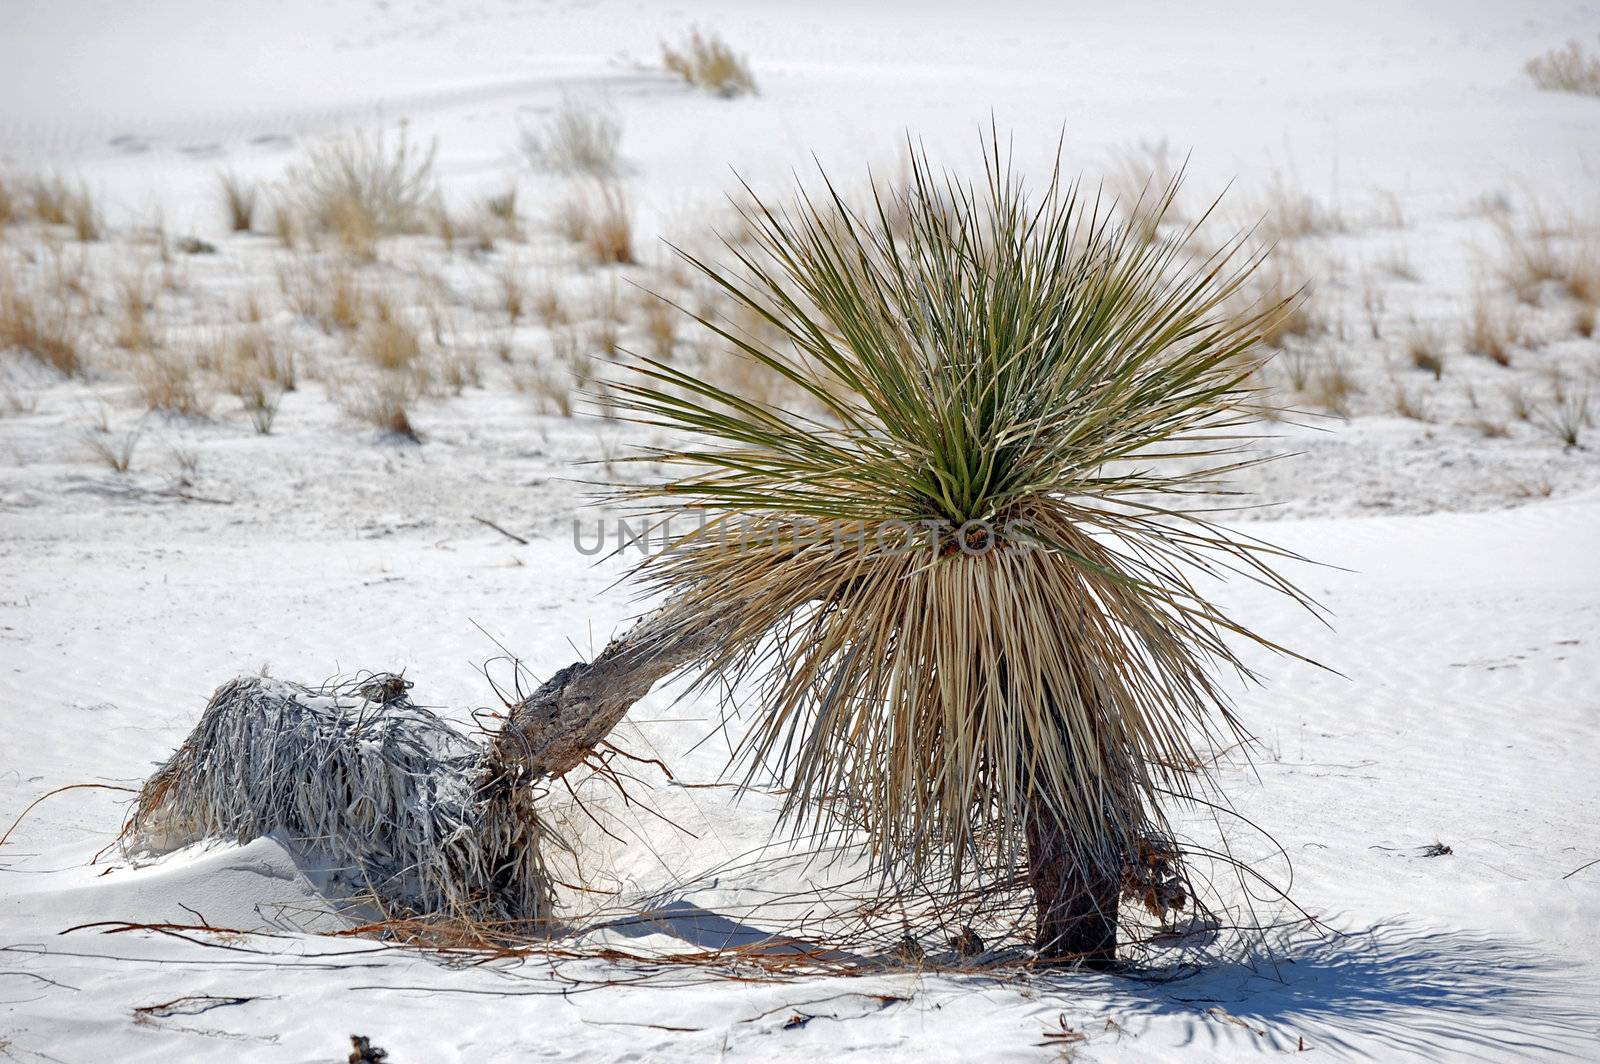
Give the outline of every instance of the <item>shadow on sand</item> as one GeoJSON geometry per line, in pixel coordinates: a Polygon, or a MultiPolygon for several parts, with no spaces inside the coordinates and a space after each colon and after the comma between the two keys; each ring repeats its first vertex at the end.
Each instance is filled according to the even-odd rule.
{"type": "MultiPolygon", "coordinates": [[[[1561,969],[1530,946],[1485,932],[1414,927],[1393,923],[1353,932],[1298,930],[1285,933],[1243,961],[1213,962],[1194,975],[1171,982],[1126,980],[1072,971],[1034,972],[1027,980],[1068,1000],[1101,999],[1116,1018],[1187,1021],[1188,1037],[1226,1052],[1320,1050],[1327,1054],[1367,1059],[1411,1056],[1434,1060],[1584,1057],[1600,1042],[1600,1012],[1593,1005],[1600,982],[1592,973],[1561,969]]],[[[806,955],[845,967],[881,971],[905,966],[891,959],[829,949],[675,899],[609,927],[628,937],[667,935],[703,951],[806,955]]],[[[998,971],[945,971],[941,978],[992,982],[998,971]]]]}
{"type": "Polygon", "coordinates": [[[1411,1054],[1433,1060],[1584,1056],[1600,1042],[1600,1012],[1595,1009],[1596,980],[1592,974],[1561,969],[1531,947],[1484,932],[1430,929],[1387,924],[1352,933],[1301,931],[1276,942],[1245,962],[1214,965],[1183,981],[1162,986],[1118,1004],[1139,1016],[1200,1015],[1194,1036],[1238,1043],[1236,1035],[1263,1042],[1266,1049],[1296,1050],[1303,1036],[1306,1047],[1365,1057],[1411,1054]]]}

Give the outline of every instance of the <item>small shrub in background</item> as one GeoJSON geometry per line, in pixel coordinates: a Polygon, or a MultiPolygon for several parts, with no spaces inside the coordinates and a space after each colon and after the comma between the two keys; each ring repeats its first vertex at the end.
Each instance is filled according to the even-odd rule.
{"type": "Polygon", "coordinates": [[[714,32],[708,34],[694,28],[677,46],[662,42],[662,63],[666,70],[676,75],[689,85],[725,98],[757,93],[756,83],[746,60],[737,54],[714,32]]]}
{"type": "Polygon", "coordinates": [[[534,168],[564,173],[604,177],[615,175],[619,169],[619,154],[622,126],[616,115],[602,106],[566,99],[540,128],[521,127],[519,145],[524,156],[534,168]]]}
{"type": "Polygon", "coordinates": [[[1529,61],[1525,66],[1525,70],[1540,90],[1600,96],[1600,54],[1591,54],[1576,40],[1571,40],[1564,47],[1551,50],[1529,61]]]}

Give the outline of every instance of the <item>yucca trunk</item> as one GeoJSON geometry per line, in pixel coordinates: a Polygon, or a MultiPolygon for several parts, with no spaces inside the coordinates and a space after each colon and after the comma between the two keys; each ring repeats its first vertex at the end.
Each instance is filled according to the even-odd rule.
{"type": "Polygon", "coordinates": [[[1085,967],[1104,968],[1114,964],[1117,938],[1117,910],[1121,884],[1116,877],[1088,866],[1072,843],[1073,826],[1063,823],[1050,803],[1037,794],[1030,800],[1027,821],[1027,852],[1030,882],[1035,898],[1036,931],[1035,946],[1039,959],[1049,961],[1080,961],[1085,967]]]}

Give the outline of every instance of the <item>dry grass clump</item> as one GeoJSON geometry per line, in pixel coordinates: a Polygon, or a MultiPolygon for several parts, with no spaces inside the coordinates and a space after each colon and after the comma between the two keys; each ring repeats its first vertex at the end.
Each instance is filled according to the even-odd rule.
{"type": "Polygon", "coordinates": [[[1389,249],[1379,257],[1376,263],[1378,269],[1394,279],[1410,282],[1417,282],[1421,280],[1421,274],[1405,248],[1397,245],[1389,249]]]}
{"type": "Polygon", "coordinates": [[[69,206],[74,192],[60,175],[40,175],[34,177],[28,182],[26,191],[32,217],[46,225],[69,225],[69,206]]]}
{"type": "Polygon", "coordinates": [[[1406,354],[1412,366],[1432,374],[1436,381],[1442,377],[1445,355],[1443,338],[1437,330],[1430,327],[1418,326],[1412,330],[1406,341],[1406,354]]]}
{"type": "Polygon", "coordinates": [[[118,347],[132,352],[153,349],[155,342],[148,315],[155,309],[155,296],[142,269],[136,269],[120,277],[116,283],[117,305],[122,315],[112,341],[118,347]]]}
{"type": "Polygon", "coordinates": [[[266,435],[270,433],[284,394],[298,387],[295,356],[260,325],[252,325],[234,333],[223,346],[226,362],[218,368],[224,379],[229,392],[238,398],[244,411],[258,434],[266,435]]]}
{"type": "Polygon", "coordinates": [[[294,350],[282,339],[260,325],[251,325],[233,333],[227,345],[227,365],[235,372],[246,372],[258,378],[268,380],[284,391],[294,391],[298,388],[299,365],[294,350]]]}
{"type": "Polygon", "coordinates": [[[1351,413],[1351,401],[1360,391],[1359,385],[1341,360],[1330,360],[1313,375],[1305,396],[1311,404],[1334,416],[1348,418],[1351,413]]]}
{"type": "Polygon", "coordinates": [[[525,285],[523,268],[515,258],[509,258],[500,264],[493,276],[498,310],[505,314],[508,322],[514,324],[520,320],[526,311],[529,296],[525,285]]]}
{"type": "Polygon", "coordinates": [[[248,232],[252,230],[258,199],[258,191],[255,185],[230,172],[219,173],[218,182],[227,219],[231,232],[248,232]]]}
{"type": "Polygon", "coordinates": [[[1255,273],[1243,295],[1252,306],[1277,308],[1262,325],[1262,344],[1282,349],[1289,338],[1307,338],[1325,330],[1325,323],[1314,313],[1306,266],[1291,251],[1276,249],[1255,273]]]}
{"type": "Polygon", "coordinates": [[[521,239],[521,232],[516,213],[516,195],[514,187],[509,193],[491,197],[482,204],[483,210],[479,215],[457,216],[441,201],[433,205],[429,215],[431,231],[439,238],[447,252],[454,252],[460,248],[471,254],[485,255],[495,250],[497,232],[511,239],[521,239]],[[495,219],[496,211],[504,215],[508,208],[512,219],[509,224],[495,219]]]}
{"type": "Polygon", "coordinates": [[[1392,401],[1394,411],[1398,416],[1423,422],[1431,421],[1427,397],[1421,389],[1412,388],[1400,380],[1395,380],[1392,401]]]}
{"type": "Polygon", "coordinates": [[[186,417],[204,417],[209,411],[209,400],[201,381],[196,359],[184,351],[152,349],[141,354],[134,367],[134,378],[138,397],[148,410],[186,417]]]}
{"type": "Polygon", "coordinates": [[[1342,213],[1335,208],[1327,206],[1306,192],[1289,187],[1281,177],[1276,177],[1266,194],[1260,208],[1261,220],[1258,227],[1258,234],[1269,242],[1273,242],[1345,232],[1349,226],[1342,213]]]}
{"type": "Polygon", "coordinates": [[[305,227],[295,206],[288,196],[280,194],[271,197],[271,233],[286,250],[294,250],[300,245],[304,233],[305,227]]]}
{"type": "Polygon", "coordinates": [[[527,161],[536,169],[601,178],[614,176],[619,172],[621,122],[614,112],[600,104],[565,99],[539,128],[524,126],[519,128],[519,147],[527,161]]]}
{"type": "Polygon", "coordinates": [[[1579,307],[1574,315],[1573,324],[1574,332],[1579,336],[1585,338],[1594,338],[1597,331],[1597,312],[1600,312],[1600,308],[1593,304],[1586,304],[1579,307]]]}
{"type": "Polygon", "coordinates": [[[1568,448],[1580,447],[1583,430],[1592,427],[1591,394],[1587,387],[1579,390],[1569,388],[1558,378],[1553,382],[1548,399],[1531,407],[1529,421],[1555,438],[1568,448]]]}
{"type": "Polygon", "coordinates": [[[21,205],[17,196],[12,190],[4,174],[0,172],[0,232],[15,220],[19,220],[21,205]]]}
{"type": "Polygon", "coordinates": [[[80,345],[80,330],[77,317],[63,298],[43,300],[21,287],[14,274],[8,271],[0,273],[0,350],[16,349],[68,376],[80,375],[86,368],[80,345]]]}
{"type": "Polygon", "coordinates": [[[117,474],[126,474],[131,468],[132,461],[143,431],[142,422],[120,433],[113,433],[103,419],[101,423],[84,430],[80,437],[93,458],[117,474]]]}
{"type": "Polygon", "coordinates": [[[1484,439],[1502,439],[1510,437],[1510,429],[1507,423],[1478,414],[1462,423],[1467,427],[1477,431],[1484,439]]]}
{"type": "Polygon", "coordinates": [[[1481,288],[1475,292],[1463,336],[1464,347],[1470,352],[1489,359],[1501,366],[1511,366],[1514,348],[1526,342],[1525,327],[1515,308],[1497,299],[1490,293],[1481,288]]]}
{"type": "Polygon", "coordinates": [[[410,407],[417,397],[416,384],[407,374],[381,371],[339,382],[336,389],[338,401],[345,412],[367,423],[387,435],[413,442],[420,442],[420,436],[414,427],[410,415],[410,407]]]}
{"type": "Polygon", "coordinates": [[[1499,271],[1503,279],[1522,302],[1537,305],[1546,286],[1558,286],[1566,296],[1585,302],[1600,302],[1600,223],[1581,217],[1570,209],[1561,220],[1555,220],[1538,204],[1530,207],[1528,224],[1519,227],[1509,213],[1496,216],[1493,220],[1500,238],[1502,258],[1499,271]]]}
{"type": "Polygon", "coordinates": [[[419,368],[422,356],[422,344],[417,329],[403,319],[389,303],[379,301],[374,314],[360,329],[356,343],[356,349],[359,355],[371,364],[385,370],[396,371],[413,371],[419,368]]]}
{"type": "Polygon", "coordinates": [[[233,392],[239,400],[255,431],[261,435],[269,435],[283,396],[283,391],[260,377],[241,377],[232,387],[233,392]]]}
{"type": "Polygon", "coordinates": [[[652,293],[644,292],[641,312],[643,329],[651,356],[662,361],[670,361],[673,357],[677,341],[676,325],[680,312],[669,301],[652,293]]]}
{"type": "Polygon", "coordinates": [[[288,306],[297,314],[315,323],[329,335],[352,331],[361,323],[368,300],[353,269],[345,262],[320,263],[310,256],[299,256],[279,264],[277,271],[278,284],[288,306]]]}
{"type": "Polygon", "coordinates": [[[547,330],[566,323],[569,317],[567,309],[558,289],[554,284],[546,280],[535,287],[531,294],[531,302],[534,314],[547,330]]]}
{"type": "Polygon", "coordinates": [[[98,240],[102,234],[102,225],[99,211],[87,186],[81,183],[74,187],[58,175],[36,177],[28,183],[27,191],[33,217],[44,224],[70,227],[76,239],[83,243],[98,240]]]}
{"type": "Polygon", "coordinates": [[[1590,54],[1580,42],[1574,39],[1561,48],[1553,49],[1528,61],[1524,69],[1540,90],[1600,96],[1600,54],[1590,54]]]}
{"type": "Polygon", "coordinates": [[[505,191],[485,196],[480,205],[482,213],[492,227],[497,229],[508,240],[520,240],[522,236],[519,209],[519,190],[514,183],[507,187],[505,191]]]}
{"type": "Polygon", "coordinates": [[[439,374],[440,379],[453,395],[460,396],[468,387],[481,388],[483,383],[481,365],[477,352],[470,348],[452,347],[445,354],[440,363],[439,374]]]}
{"type": "Polygon", "coordinates": [[[662,41],[661,50],[663,67],[690,85],[726,98],[756,93],[757,89],[753,75],[745,59],[734,53],[716,32],[704,33],[695,27],[677,46],[662,41]]]}
{"type": "Polygon", "coordinates": [[[1143,141],[1116,152],[1103,178],[1103,186],[1144,240],[1156,239],[1158,223],[1180,227],[1188,218],[1176,203],[1165,204],[1165,191],[1175,186],[1182,173],[1184,164],[1174,159],[1172,149],[1165,138],[1157,141],[1143,141]]]}
{"type": "Polygon", "coordinates": [[[386,132],[345,134],[308,148],[304,161],[289,171],[290,193],[296,207],[314,229],[333,234],[346,251],[366,260],[374,257],[379,237],[423,231],[439,195],[433,168],[437,143],[421,149],[411,141],[404,124],[392,141],[386,132]]]}
{"type": "Polygon", "coordinates": [[[637,262],[634,251],[631,215],[626,194],[620,185],[613,182],[604,182],[574,190],[561,205],[555,217],[556,227],[562,235],[582,246],[591,262],[599,265],[630,264],[637,262]]]}
{"type": "Polygon", "coordinates": [[[1520,381],[1514,379],[1504,384],[1503,393],[1509,413],[1514,420],[1526,422],[1531,420],[1533,409],[1533,402],[1526,389],[1520,381]]]}
{"type": "Polygon", "coordinates": [[[595,365],[593,357],[585,349],[577,332],[570,325],[559,325],[551,330],[549,338],[550,351],[548,359],[541,359],[514,378],[517,389],[532,394],[539,402],[541,411],[565,417],[573,416],[575,391],[589,391],[595,379],[595,365]]]}

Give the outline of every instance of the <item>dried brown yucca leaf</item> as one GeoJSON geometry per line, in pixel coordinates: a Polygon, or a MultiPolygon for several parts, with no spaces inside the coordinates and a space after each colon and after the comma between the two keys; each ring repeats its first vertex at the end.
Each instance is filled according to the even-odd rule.
{"type": "Polygon", "coordinates": [[[1250,385],[1261,337],[1286,306],[1280,301],[1239,312],[1236,295],[1258,262],[1236,241],[1199,261],[1183,250],[1193,231],[1152,238],[1178,183],[1167,186],[1153,215],[1131,226],[1058,173],[1032,198],[993,145],[980,186],[937,172],[914,150],[905,184],[878,190],[872,211],[854,212],[832,188],[783,208],[752,199],[729,267],[689,258],[738,308],[771,324],[767,335],[700,318],[749,362],[786,380],[792,402],[744,393],[659,359],[639,358],[636,379],[615,390],[625,417],[679,431],[683,444],[640,456],[683,470],[677,478],[625,492],[667,516],[688,513],[705,522],[643,565],[645,581],[688,602],[684,623],[717,623],[722,636],[698,664],[705,682],[725,683],[755,716],[738,749],[751,774],[770,769],[789,784],[787,814],[796,831],[862,840],[896,883],[1011,876],[1025,865],[1037,896],[1040,952],[1106,961],[1114,950],[1116,899],[1132,868],[1166,831],[1159,802],[1204,787],[1201,744],[1235,732],[1217,665],[1248,675],[1239,647],[1270,642],[1245,629],[1205,598],[1203,575],[1240,574],[1306,602],[1268,563],[1283,554],[1184,509],[1183,497],[1253,459],[1244,454],[1262,399],[1250,385]]]}

